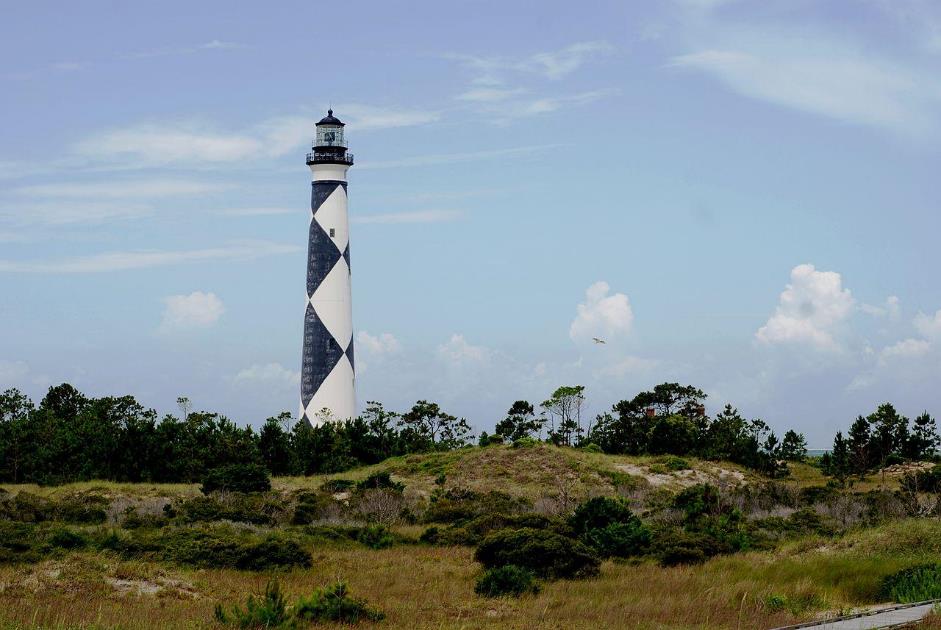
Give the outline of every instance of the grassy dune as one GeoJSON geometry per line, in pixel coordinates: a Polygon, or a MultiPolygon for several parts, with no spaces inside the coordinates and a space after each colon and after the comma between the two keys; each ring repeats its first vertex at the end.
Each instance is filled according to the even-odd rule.
{"type": "MultiPolygon", "coordinates": [[[[754,552],[716,558],[700,566],[663,568],[650,561],[639,563],[605,562],[598,579],[549,582],[538,595],[514,599],[487,599],[474,596],[474,582],[480,570],[471,548],[403,545],[376,551],[358,545],[327,542],[310,547],[314,567],[267,574],[230,570],[195,569],[163,563],[123,560],[110,553],[69,552],[33,565],[0,565],[0,628],[214,628],[213,609],[217,603],[243,603],[248,594],[261,592],[269,579],[276,576],[291,601],[339,578],[347,582],[355,596],[364,597],[387,615],[376,627],[421,629],[458,628],[765,628],[811,619],[820,614],[879,603],[879,585],[884,575],[915,563],[941,560],[941,522],[922,518],[856,531],[836,539],[809,538],[785,544],[773,552],[754,552]]],[[[746,484],[758,479],[735,466],[688,460],[690,470],[664,471],[664,458],[613,457],[595,453],[541,446],[524,449],[493,447],[391,459],[379,465],[331,476],[274,479],[274,489],[285,493],[318,487],[329,478],[361,479],[378,470],[389,471],[413,493],[426,496],[435,488],[435,479],[444,474],[448,484],[483,490],[497,489],[534,500],[557,491],[561,479],[578,495],[625,493],[625,489],[661,484],[672,489],[702,478],[732,475],[746,484]]],[[[129,502],[199,494],[197,485],[124,484],[91,482],[56,487],[4,486],[8,492],[27,491],[53,497],[89,490],[129,502]]],[[[811,466],[796,466],[790,485],[818,485],[823,481],[811,466]]],[[[416,539],[422,526],[401,526],[397,532],[416,539]]]]}

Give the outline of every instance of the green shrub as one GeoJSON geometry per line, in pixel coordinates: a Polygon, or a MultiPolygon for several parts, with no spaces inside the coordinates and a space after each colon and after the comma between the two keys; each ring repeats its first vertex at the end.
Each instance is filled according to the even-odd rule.
{"type": "Polygon", "coordinates": [[[504,439],[502,435],[496,434],[490,435],[482,434],[479,441],[479,446],[484,447],[495,445],[501,445],[504,443],[504,439]]]}
{"type": "Polygon", "coordinates": [[[424,522],[431,523],[449,523],[464,522],[485,514],[514,514],[530,509],[533,505],[525,499],[513,497],[506,493],[495,491],[484,493],[462,488],[451,488],[443,492],[436,492],[432,497],[432,502],[423,517],[424,522]]]}
{"type": "Polygon", "coordinates": [[[547,517],[539,514],[528,513],[514,515],[498,514],[485,514],[459,524],[454,524],[444,529],[430,527],[422,534],[421,541],[433,544],[475,546],[489,533],[501,529],[516,529],[525,528],[544,529],[552,527],[555,523],[547,517]]]}
{"type": "Polygon", "coordinates": [[[882,582],[882,595],[900,603],[909,603],[941,598],[941,563],[932,563],[913,566],[888,576],[882,582]]]}
{"type": "Polygon", "coordinates": [[[366,601],[351,597],[345,583],[339,581],[334,584],[325,588],[317,589],[309,599],[300,599],[295,608],[297,618],[307,621],[316,622],[329,621],[350,624],[356,623],[361,620],[378,621],[384,618],[384,614],[380,611],[369,606],[366,601]]]}
{"type": "Polygon", "coordinates": [[[676,471],[687,470],[691,468],[690,464],[686,459],[676,456],[669,456],[664,460],[663,464],[666,469],[670,471],[676,471]]]}
{"type": "Polygon", "coordinates": [[[272,533],[263,538],[247,533],[241,533],[229,527],[168,527],[161,530],[136,530],[121,533],[113,530],[99,536],[95,543],[98,548],[112,550],[127,558],[146,559],[150,558],[205,568],[233,568],[256,571],[295,567],[311,567],[311,556],[295,540],[272,533]]]}
{"type": "Polygon", "coordinates": [[[13,496],[6,494],[0,497],[0,520],[6,520],[24,522],[40,522],[50,520],[54,517],[54,504],[47,499],[31,493],[22,491],[13,496]]]}
{"type": "Polygon", "coordinates": [[[531,570],[514,565],[506,565],[486,570],[478,579],[475,586],[475,593],[487,597],[497,597],[509,595],[519,597],[526,593],[539,593],[539,587],[531,570]]]}
{"type": "Polygon", "coordinates": [[[512,446],[514,448],[528,448],[536,446],[540,443],[537,439],[530,437],[522,437],[513,441],[512,446]]]}
{"type": "Polygon", "coordinates": [[[50,532],[47,539],[48,544],[52,547],[61,549],[72,550],[85,548],[88,544],[88,540],[82,534],[63,528],[59,528],[50,532]]]}
{"type": "Polygon", "coordinates": [[[33,549],[33,543],[35,539],[37,527],[30,523],[25,523],[5,521],[0,521],[0,563],[36,562],[41,558],[40,554],[33,549]]]}
{"type": "Polygon", "coordinates": [[[581,450],[592,453],[603,453],[603,449],[597,444],[593,443],[588,443],[579,447],[581,450]]]}
{"type": "Polygon", "coordinates": [[[403,491],[405,487],[402,483],[392,481],[390,473],[386,472],[378,472],[370,475],[364,480],[357,484],[357,490],[376,489],[388,489],[398,491],[403,491]]]}
{"type": "Polygon", "coordinates": [[[287,626],[290,619],[285,599],[277,582],[273,581],[268,583],[263,597],[259,600],[255,600],[254,596],[250,595],[247,600],[245,610],[235,605],[227,615],[220,603],[215,606],[215,617],[218,622],[242,628],[264,628],[268,629],[281,628],[287,626]]]}
{"type": "Polygon", "coordinates": [[[269,474],[265,468],[256,464],[231,464],[210,470],[204,477],[201,490],[205,495],[218,491],[228,491],[249,493],[254,492],[265,492],[271,489],[269,474]]]}
{"type": "Polygon", "coordinates": [[[321,485],[321,490],[333,494],[349,491],[357,484],[353,481],[344,479],[333,479],[325,482],[321,485]]]}
{"type": "Polygon", "coordinates": [[[304,525],[309,524],[318,519],[325,509],[325,508],[333,503],[333,499],[316,493],[309,492],[305,492],[298,495],[291,521],[292,525],[304,525]]]}
{"type": "Polygon", "coordinates": [[[356,536],[356,540],[366,546],[372,549],[381,549],[390,547],[394,545],[396,541],[393,535],[382,525],[369,525],[362,528],[356,536]]]}
{"type": "Polygon", "coordinates": [[[595,576],[599,571],[600,561],[589,548],[577,541],[552,531],[528,528],[514,530],[505,529],[494,532],[485,537],[476,550],[475,559],[483,564],[485,568],[493,568],[511,564],[532,570],[536,575],[546,578],[575,578],[595,576]]]}
{"type": "Polygon", "coordinates": [[[78,523],[99,524],[104,522],[107,518],[106,510],[110,505],[110,500],[102,496],[88,493],[69,495],[60,500],[55,509],[55,518],[61,521],[78,523]]]}
{"type": "Polygon", "coordinates": [[[603,558],[612,557],[626,558],[641,555],[648,551],[651,540],[651,531],[636,519],[632,522],[624,523],[613,523],[605,527],[592,529],[582,535],[581,540],[603,558]]]}
{"type": "Polygon", "coordinates": [[[209,522],[225,520],[263,525],[272,525],[287,520],[288,506],[283,499],[259,493],[246,494],[238,492],[230,494],[196,497],[179,499],[173,504],[172,511],[176,520],[185,523],[209,522]]]}
{"type": "Polygon", "coordinates": [[[581,535],[592,529],[603,528],[611,524],[629,522],[637,520],[624,501],[605,497],[595,497],[579,505],[568,520],[569,524],[577,535],[581,535]]]}

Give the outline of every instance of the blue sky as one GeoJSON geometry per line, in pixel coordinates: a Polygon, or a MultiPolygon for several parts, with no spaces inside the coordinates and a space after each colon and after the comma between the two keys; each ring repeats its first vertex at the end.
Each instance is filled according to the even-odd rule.
{"type": "Polygon", "coordinates": [[[316,122],[330,104],[344,121],[356,164],[350,172],[352,265],[359,396],[399,410],[424,397],[488,430],[518,397],[540,402],[559,384],[585,384],[592,414],[663,380],[688,382],[706,389],[712,411],[728,401],[777,428],[797,427],[817,446],[881,401],[891,400],[906,414],[941,410],[941,268],[938,176],[941,114],[941,8],[926,0],[787,1],[683,0],[643,3],[502,2],[190,3],[17,3],[6,6],[0,36],[0,387],[16,386],[38,398],[50,384],[67,381],[94,395],[133,393],[147,405],[173,412],[177,395],[248,424],[297,406],[310,176],[303,160],[316,122]]]}

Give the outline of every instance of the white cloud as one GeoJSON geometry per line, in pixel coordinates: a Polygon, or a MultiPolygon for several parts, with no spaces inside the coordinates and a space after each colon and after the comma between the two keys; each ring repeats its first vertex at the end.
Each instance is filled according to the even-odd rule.
{"type": "Polygon", "coordinates": [[[444,154],[435,154],[410,157],[386,161],[362,162],[357,166],[358,170],[426,166],[448,164],[490,159],[499,157],[518,156],[539,153],[565,146],[560,144],[548,144],[481,151],[444,154]]]}
{"type": "Polygon", "coordinates": [[[265,216],[289,214],[301,213],[305,212],[303,206],[298,208],[282,207],[260,207],[232,208],[214,211],[217,214],[236,216],[265,216]]]}
{"type": "Polygon", "coordinates": [[[779,303],[775,312],[763,327],[757,331],[756,338],[761,342],[769,344],[790,343],[807,343],[820,349],[837,350],[838,346],[835,335],[853,311],[855,301],[849,290],[842,287],[842,280],[839,273],[817,271],[811,264],[801,264],[791,271],[791,281],[780,295],[779,303]]]}
{"type": "Polygon", "coordinates": [[[911,135],[937,129],[937,111],[941,103],[941,84],[934,74],[921,73],[834,40],[806,35],[780,35],[756,29],[739,32],[728,30],[722,48],[708,48],[673,58],[672,65],[701,71],[714,77],[741,95],[847,122],[888,128],[911,135]]]}
{"type": "Polygon", "coordinates": [[[590,341],[593,336],[607,341],[626,336],[632,329],[634,317],[628,296],[622,293],[609,294],[610,286],[605,281],[597,281],[586,290],[586,301],[577,305],[577,314],[570,327],[569,336],[573,341],[590,341]]]}
{"type": "Polygon", "coordinates": [[[356,336],[357,349],[361,349],[372,355],[381,355],[394,354],[401,351],[401,343],[390,333],[382,333],[375,336],[371,335],[366,331],[360,331],[356,336]]]}
{"type": "Polygon", "coordinates": [[[937,310],[933,316],[920,312],[917,315],[914,321],[916,329],[924,336],[932,339],[941,338],[941,310],[937,310]]]}
{"type": "Polygon", "coordinates": [[[589,41],[576,43],[555,51],[542,52],[523,57],[499,57],[495,56],[485,57],[470,55],[450,55],[450,57],[459,60],[466,66],[477,73],[475,83],[479,85],[498,85],[502,83],[502,75],[508,73],[524,73],[540,75],[549,79],[559,79],[574,72],[591,59],[611,52],[615,49],[607,41],[589,41]]]}
{"type": "Polygon", "coordinates": [[[130,202],[115,203],[111,202],[102,202],[64,201],[60,200],[52,202],[12,204],[0,207],[0,220],[21,225],[39,224],[51,226],[84,223],[100,223],[112,220],[121,220],[137,218],[151,214],[151,208],[146,205],[130,202]]]}
{"type": "Polygon", "coordinates": [[[200,328],[210,327],[216,323],[225,311],[222,301],[213,293],[206,293],[197,291],[187,295],[175,295],[164,298],[165,308],[160,329],[166,331],[179,329],[200,328]]]}
{"type": "Polygon", "coordinates": [[[491,358],[492,350],[482,346],[474,346],[467,342],[463,334],[454,333],[447,343],[442,344],[437,347],[437,351],[438,357],[451,364],[457,365],[470,364],[477,364],[485,362],[491,358]]]}
{"type": "Polygon", "coordinates": [[[457,96],[457,100],[480,103],[487,103],[502,102],[514,97],[518,97],[527,91],[521,88],[481,87],[475,87],[457,96]]]}
{"type": "Polygon", "coordinates": [[[185,180],[165,179],[144,179],[140,180],[64,184],[50,184],[27,186],[12,189],[15,194],[30,197],[89,199],[118,199],[129,198],[134,199],[197,195],[223,191],[229,189],[232,185],[185,180]]]}
{"type": "Polygon", "coordinates": [[[360,216],[355,216],[350,220],[354,223],[365,224],[391,224],[414,223],[433,223],[453,221],[461,217],[461,212],[454,210],[428,210],[424,211],[419,211],[360,216]]]}
{"type": "Polygon", "coordinates": [[[538,72],[551,79],[559,79],[575,71],[590,59],[599,55],[613,52],[613,46],[604,41],[593,41],[574,44],[557,51],[538,53],[530,57],[524,64],[527,68],[538,72]]]}
{"type": "Polygon", "coordinates": [[[885,362],[895,358],[914,358],[926,355],[931,350],[931,345],[929,341],[925,340],[909,338],[883,349],[880,354],[880,361],[885,362]]]}
{"type": "Polygon", "coordinates": [[[300,382],[300,372],[287,369],[279,363],[274,362],[266,364],[255,364],[238,372],[235,377],[235,382],[257,382],[265,384],[273,384],[283,386],[297,386],[300,382]]]}
{"type": "Polygon", "coordinates": [[[21,381],[29,372],[29,367],[25,362],[19,361],[14,361],[0,360],[0,390],[4,389],[11,386],[15,383],[21,381]]]}
{"type": "Polygon", "coordinates": [[[68,259],[45,261],[24,261],[0,260],[0,272],[19,273],[96,273],[155,267],[194,262],[214,260],[248,260],[271,255],[293,253],[301,250],[300,246],[279,244],[265,241],[244,241],[221,247],[192,250],[161,251],[157,250],[139,251],[111,252],[68,259]]]}
{"type": "Polygon", "coordinates": [[[429,124],[439,120],[440,114],[434,111],[418,110],[395,107],[381,107],[352,103],[341,104],[334,108],[335,114],[341,117],[350,129],[358,131],[418,126],[429,124]]]}
{"type": "Polygon", "coordinates": [[[244,45],[238,43],[214,39],[207,42],[192,45],[164,47],[125,55],[124,58],[131,59],[141,59],[179,55],[186,55],[206,50],[228,50],[244,48],[244,45]]]}
{"type": "MultiPolygon", "coordinates": [[[[227,164],[266,157],[280,157],[309,146],[314,134],[314,124],[322,114],[311,112],[303,115],[277,116],[240,129],[220,129],[217,125],[201,120],[146,122],[98,132],[74,144],[71,149],[76,156],[95,162],[132,164],[141,167],[175,164],[227,164]]],[[[400,108],[388,108],[353,103],[336,106],[336,111],[353,131],[361,131],[423,125],[437,121],[440,116],[437,112],[400,108]]]]}
{"type": "Polygon", "coordinates": [[[900,302],[898,296],[889,296],[883,305],[879,306],[866,304],[861,304],[859,308],[865,313],[876,317],[889,319],[891,321],[897,321],[901,315],[900,302]]]}

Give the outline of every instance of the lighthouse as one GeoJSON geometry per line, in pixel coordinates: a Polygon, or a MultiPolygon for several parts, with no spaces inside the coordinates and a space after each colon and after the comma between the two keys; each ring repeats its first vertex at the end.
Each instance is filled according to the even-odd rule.
{"type": "Polygon", "coordinates": [[[301,384],[300,417],[315,426],[327,420],[344,420],[355,416],[355,378],[352,324],[350,255],[347,198],[347,171],[353,163],[353,155],[348,152],[344,136],[344,125],[329,109],[327,115],[316,124],[316,135],[311,152],[307,154],[306,162],[312,173],[311,215],[309,231],[301,384]]]}

